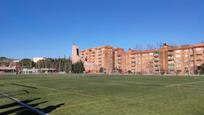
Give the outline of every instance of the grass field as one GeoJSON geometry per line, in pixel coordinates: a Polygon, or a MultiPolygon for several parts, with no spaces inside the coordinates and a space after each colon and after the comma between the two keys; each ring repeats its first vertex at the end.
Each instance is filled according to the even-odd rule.
{"type": "MultiPolygon", "coordinates": [[[[11,76],[8,75],[4,76],[0,76],[0,91],[8,94],[32,106],[52,115],[100,115],[170,115],[204,115],[204,77],[169,77],[145,76],[141,77],[137,76],[101,76],[63,75],[33,75],[11,76]]],[[[6,98],[0,97],[0,114],[28,114],[28,111],[6,98]]]]}

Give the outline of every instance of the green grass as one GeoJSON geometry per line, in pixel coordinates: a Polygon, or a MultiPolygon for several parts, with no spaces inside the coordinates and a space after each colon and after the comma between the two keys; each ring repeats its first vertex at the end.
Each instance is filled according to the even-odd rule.
{"type": "MultiPolygon", "coordinates": [[[[0,91],[5,92],[23,101],[26,100],[34,100],[28,103],[36,108],[40,109],[52,115],[81,115],[119,115],[204,115],[204,77],[173,77],[141,76],[103,76],[63,75],[32,75],[12,76],[6,75],[4,76],[0,76],[0,91]]],[[[20,106],[15,105],[6,107],[6,108],[2,106],[13,103],[12,101],[6,98],[0,98],[0,113],[14,110],[20,106]]],[[[19,113],[23,111],[23,109],[17,110],[9,113],[14,114],[18,112],[19,113]]]]}

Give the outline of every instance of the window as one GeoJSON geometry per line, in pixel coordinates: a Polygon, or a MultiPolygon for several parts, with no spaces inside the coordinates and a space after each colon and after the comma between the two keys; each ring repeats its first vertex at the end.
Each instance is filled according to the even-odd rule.
{"type": "Polygon", "coordinates": [[[77,47],[76,51],[77,49],[77,56],[79,56],[79,49],[77,47]]]}

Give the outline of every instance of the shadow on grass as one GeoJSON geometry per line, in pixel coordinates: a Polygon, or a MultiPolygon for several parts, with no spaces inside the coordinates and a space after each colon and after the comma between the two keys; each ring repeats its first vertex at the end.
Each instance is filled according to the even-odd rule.
{"type": "Polygon", "coordinates": [[[36,87],[28,85],[24,85],[16,83],[12,83],[12,85],[21,86],[22,87],[34,89],[39,89],[36,87]]]}
{"type": "MultiPolygon", "coordinates": [[[[6,111],[0,113],[0,115],[16,114],[19,115],[36,115],[38,114],[26,108],[21,106],[19,108],[19,104],[15,102],[16,103],[12,103],[3,105],[0,106],[0,110],[2,109],[6,109],[6,111]]],[[[30,106],[31,106],[39,110],[44,112],[45,113],[49,113],[60,107],[64,105],[64,103],[55,105],[51,105],[44,108],[36,108],[38,106],[41,104],[47,103],[49,101],[44,101],[32,104],[30,104],[28,103],[30,103],[37,100],[42,99],[40,98],[36,98],[34,99],[21,101],[24,103],[28,104],[30,106]]]]}
{"type": "MultiPolygon", "coordinates": [[[[27,90],[20,90],[18,91],[7,92],[5,93],[10,95],[8,96],[13,96],[11,97],[18,95],[23,95],[31,93],[27,90]]],[[[5,96],[0,95],[0,98],[5,98],[5,96]]]]}
{"type": "MultiPolygon", "coordinates": [[[[42,111],[46,113],[49,113],[58,108],[64,105],[64,103],[56,105],[52,105],[44,108],[37,108],[37,109],[42,111]]],[[[25,109],[21,111],[16,113],[18,115],[37,115],[37,114],[28,110],[25,110],[25,109]]]]}
{"type": "MultiPolygon", "coordinates": [[[[0,105],[0,109],[3,109],[11,107],[19,106],[19,104],[17,103],[9,103],[11,104],[0,105]]],[[[27,100],[21,101],[24,103],[29,103],[33,101],[41,99],[42,98],[36,98],[31,100],[27,100]]]]}

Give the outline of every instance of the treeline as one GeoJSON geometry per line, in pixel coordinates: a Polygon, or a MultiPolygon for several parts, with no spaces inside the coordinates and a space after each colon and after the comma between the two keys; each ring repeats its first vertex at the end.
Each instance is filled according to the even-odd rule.
{"type": "Polygon", "coordinates": [[[72,64],[70,59],[61,58],[55,59],[50,58],[46,58],[46,59],[38,61],[35,66],[37,69],[44,68],[54,68],[59,72],[65,72],[69,73],[71,70],[71,68],[72,64]]]}
{"type": "Polygon", "coordinates": [[[73,62],[69,59],[63,58],[46,58],[46,59],[38,61],[37,63],[34,62],[30,59],[23,59],[19,62],[22,68],[27,68],[29,69],[34,68],[38,69],[43,68],[52,68],[56,69],[57,72],[62,72],[71,73],[69,72],[76,73],[83,73],[85,69],[84,70],[84,66],[83,62],[80,61],[74,64],[71,63],[73,62]]]}

